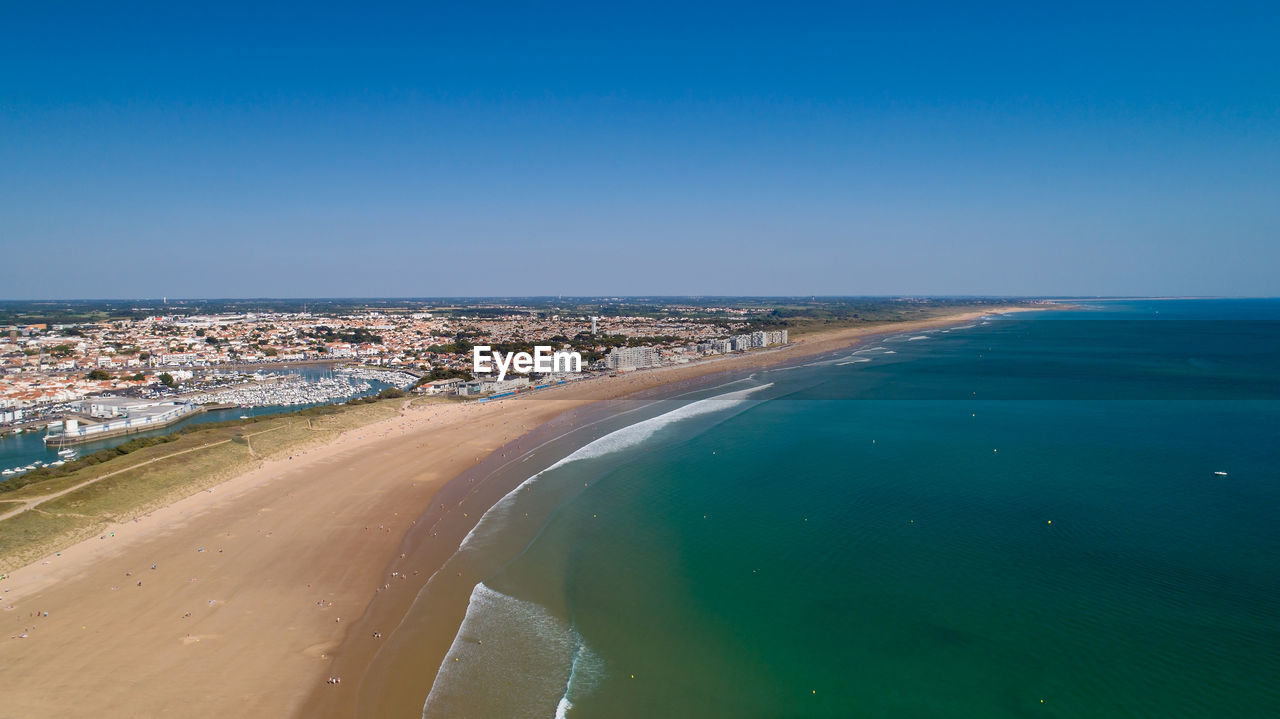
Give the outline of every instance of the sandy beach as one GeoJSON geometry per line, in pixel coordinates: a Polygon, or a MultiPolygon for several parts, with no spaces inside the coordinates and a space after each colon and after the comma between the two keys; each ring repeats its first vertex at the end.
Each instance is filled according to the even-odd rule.
{"type": "MultiPolygon", "coordinates": [[[[813,334],[785,349],[599,379],[498,402],[409,405],[396,417],[349,432],[325,445],[262,464],[254,470],[19,569],[0,585],[0,717],[160,717],[180,712],[191,719],[229,715],[261,717],[354,715],[360,676],[380,647],[373,634],[394,626],[430,573],[445,561],[495,498],[467,487],[467,473],[496,451],[518,451],[522,436],[588,403],[629,396],[678,381],[779,363],[848,346],[868,336],[965,322],[989,312],[970,312],[931,320],[813,334]],[[409,556],[408,546],[428,547],[409,556]]],[[[419,687],[391,698],[398,714],[410,715],[419,687]]],[[[444,622],[433,629],[446,644],[458,627],[444,622]]]]}

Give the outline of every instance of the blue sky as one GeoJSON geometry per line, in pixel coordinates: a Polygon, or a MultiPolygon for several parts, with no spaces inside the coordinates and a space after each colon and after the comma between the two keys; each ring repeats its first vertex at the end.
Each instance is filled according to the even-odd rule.
{"type": "Polygon", "coordinates": [[[1280,9],[1275,3],[1054,4],[802,3],[508,5],[485,3],[368,5],[124,4],[0,3],[0,297],[401,296],[525,294],[971,294],[1278,295],[1280,258],[1280,9]]]}

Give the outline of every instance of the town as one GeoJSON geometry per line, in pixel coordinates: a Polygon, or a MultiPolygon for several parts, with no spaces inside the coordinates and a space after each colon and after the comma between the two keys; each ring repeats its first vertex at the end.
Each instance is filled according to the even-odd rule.
{"type": "Polygon", "coordinates": [[[0,426],[35,424],[72,412],[87,415],[85,400],[96,397],[132,398],[135,416],[153,415],[158,422],[183,418],[186,404],[287,405],[330,401],[354,395],[370,387],[349,372],[321,381],[303,381],[285,371],[297,367],[357,368],[385,374],[375,379],[405,390],[463,397],[500,396],[555,382],[684,363],[706,357],[787,344],[787,329],[750,329],[769,308],[670,306],[662,313],[562,314],[551,308],[491,304],[484,306],[415,307],[403,310],[351,308],[340,311],[187,312],[164,306],[122,316],[78,321],[12,324],[0,328],[0,426]],[[506,377],[505,372],[477,373],[473,358],[481,347],[499,364],[538,347],[575,359],[581,372],[561,371],[506,377]]]}

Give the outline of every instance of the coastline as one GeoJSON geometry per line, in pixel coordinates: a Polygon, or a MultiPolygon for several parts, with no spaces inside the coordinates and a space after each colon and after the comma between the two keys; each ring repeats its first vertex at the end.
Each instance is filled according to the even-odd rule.
{"type": "Polygon", "coordinates": [[[457,633],[466,611],[471,588],[483,577],[458,579],[448,616],[433,617],[430,627],[406,628],[410,636],[396,636],[424,586],[442,568],[483,515],[518,485],[519,481],[480,488],[474,485],[528,452],[571,431],[635,407],[641,401],[699,389],[724,381],[730,375],[781,366],[904,332],[963,324],[986,315],[1060,308],[1051,305],[966,313],[875,328],[848,328],[810,335],[799,342],[773,351],[721,358],[714,361],[623,375],[639,382],[578,404],[493,452],[486,460],[450,481],[437,496],[445,501],[430,508],[402,544],[403,553],[386,565],[383,575],[391,581],[388,592],[376,595],[337,649],[328,675],[344,679],[336,687],[318,683],[298,717],[418,717],[436,674],[457,633]],[[458,509],[460,499],[466,499],[468,511],[458,509]]]}
{"type": "MultiPolygon", "coordinates": [[[[784,349],[586,381],[593,396],[581,398],[575,385],[490,403],[409,406],[397,417],[348,432],[332,442],[262,466],[148,515],[143,521],[112,526],[102,535],[9,574],[0,602],[7,633],[30,627],[26,639],[5,641],[0,652],[0,685],[8,710],[24,715],[95,716],[162,716],[181,706],[193,718],[240,712],[254,716],[350,716],[355,714],[359,676],[371,666],[380,644],[369,636],[397,624],[430,574],[450,557],[472,525],[508,490],[472,486],[505,451],[518,451],[576,421],[571,411],[604,400],[634,398],[712,376],[778,364],[839,349],[882,335],[962,323],[984,315],[1054,306],[990,309],[876,327],[850,328],[811,335],[784,349]],[[345,676],[343,684],[325,685],[325,676],[345,676]]],[[[416,685],[388,694],[388,715],[418,715],[429,680],[419,676],[416,685]]],[[[458,629],[442,622],[431,628],[449,643],[458,629]]]]}

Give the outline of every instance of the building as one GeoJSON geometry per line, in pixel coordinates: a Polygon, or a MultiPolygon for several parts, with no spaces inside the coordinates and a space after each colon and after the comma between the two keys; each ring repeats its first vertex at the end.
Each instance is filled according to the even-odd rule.
{"type": "Polygon", "coordinates": [[[456,394],[463,396],[472,396],[484,394],[496,394],[527,389],[531,386],[529,378],[523,376],[499,381],[495,379],[481,379],[458,383],[453,385],[456,389],[456,394]]]}
{"type": "Polygon", "coordinates": [[[138,416],[162,412],[172,408],[175,403],[171,401],[143,400],[126,397],[99,396],[85,399],[71,404],[71,409],[79,414],[98,419],[108,419],[118,417],[138,416]],[[157,411],[156,407],[164,407],[157,411]]]}
{"type": "Polygon", "coordinates": [[[166,353],[160,356],[159,361],[159,365],[189,365],[198,362],[200,358],[199,354],[187,352],[188,353],[166,353]]]}
{"type": "Polygon", "coordinates": [[[445,379],[427,382],[419,386],[416,391],[423,394],[432,395],[446,394],[454,389],[464,381],[458,378],[445,379]]]}
{"type": "Polygon", "coordinates": [[[658,352],[653,347],[629,347],[627,348],[616,348],[610,351],[604,360],[605,366],[612,370],[627,370],[655,366],[660,363],[658,352]]]}
{"type": "Polygon", "coordinates": [[[779,331],[756,331],[751,334],[751,346],[756,348],[783,344],[787,344],[787,330],[779,331]]]}
{"type": "Polygon", "coordinates": [[[81,412],[105,420],[97,423],[82,424],[80,419],[72,417],[51,424],[43,442],[55,445],[71,444],[161,428],[203,410],[197,405],[185,402],[152,402],[121,398],[100,397],[81,403],[81,412]]]}

